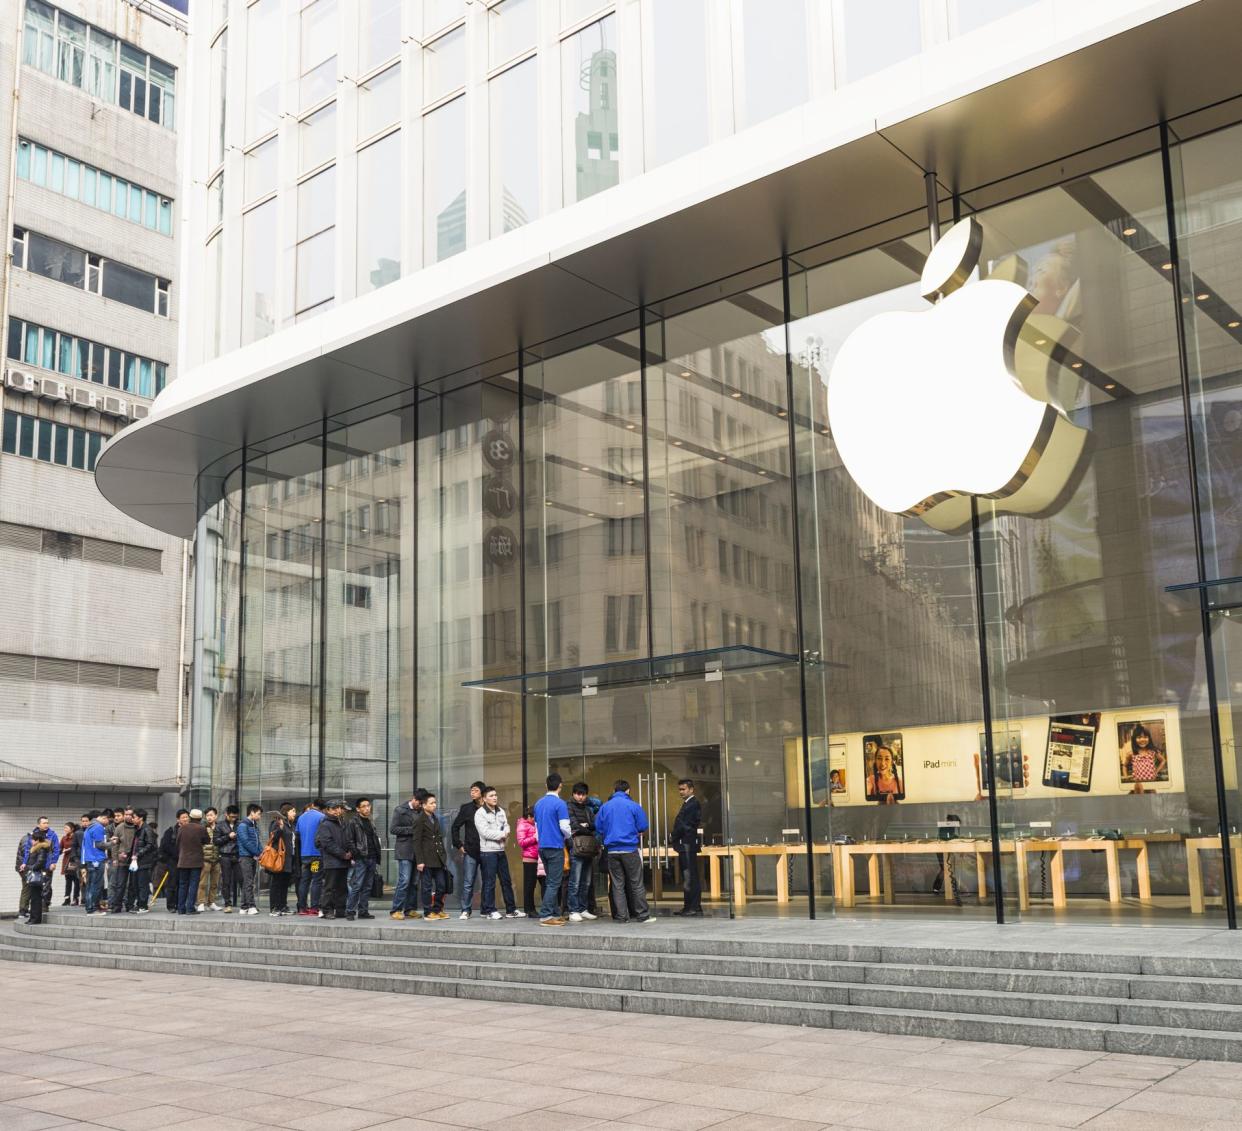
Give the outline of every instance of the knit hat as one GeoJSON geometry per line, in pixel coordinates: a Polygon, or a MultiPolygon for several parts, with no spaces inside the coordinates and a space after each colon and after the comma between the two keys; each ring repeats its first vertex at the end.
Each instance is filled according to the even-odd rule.
{"type": "Polygon", "coordinates": [[[192,808],[189,813],[190,820],[199,820],[203,819],[203,811],[198,808],[192,808]]]}

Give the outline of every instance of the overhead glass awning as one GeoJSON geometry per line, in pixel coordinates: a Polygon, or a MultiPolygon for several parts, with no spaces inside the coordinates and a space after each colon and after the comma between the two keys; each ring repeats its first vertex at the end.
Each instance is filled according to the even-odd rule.
{"type": "Polygon", "coordinates": [[[590,666],[533,672],[464,682],[462,686],[486,691],[519,695],[523,693],[548,697],[567,695],[592,696],[600,691],[660,681],[697,678],[709,681],[723,678],[726,673],[774,668],[797,664],[798,655],[745,645],[736,645],[590,666]]]}
{"type": "Polygon", "coordinates": [[[1190,582],[1166,587],[1165,591],[1175,598],[1197,607],[1200,603],[1201,595],[1206,601],[1207,611],[1220,612],[1242,608],[1242,577],[1231,577],[1203,582],[1190,582]]]}

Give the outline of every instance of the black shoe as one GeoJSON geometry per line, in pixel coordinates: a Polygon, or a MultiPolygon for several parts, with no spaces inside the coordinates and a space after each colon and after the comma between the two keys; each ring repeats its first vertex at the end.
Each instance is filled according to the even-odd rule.
{"type": "Polygon", "coordinates": [[[673,913],[674,915],[682,917],[703,917],[704,913],[701,909],[683,909],[673,913]]]}
{"type": "Polygon", "coordinates": [[[360,920],[370,920],[376,917],[368,912],[358,913],[357,918],[360,920]]]}
{"type": "Polygon", "coordinates": [[[346,920],[350,921],[354,921],[357,917],[356,912],[346,912],[345,916],[346,920]]]}
{"type": "Polygon", "coordinates": [[[62,906],[70,906],[71,900],[67,897],[62,901],[62,906]]]}

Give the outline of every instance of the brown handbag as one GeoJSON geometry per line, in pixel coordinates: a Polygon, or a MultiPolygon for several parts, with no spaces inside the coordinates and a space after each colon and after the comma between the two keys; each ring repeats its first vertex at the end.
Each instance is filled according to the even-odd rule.
{"type": "Polygon", "coordinates": [[[284,871],[285,859],[285,849],[283,838],[276,844],[276,834],[275,833],[258,857],[258,862],[261,868],[271,873],[280,873],[284,871]]]}

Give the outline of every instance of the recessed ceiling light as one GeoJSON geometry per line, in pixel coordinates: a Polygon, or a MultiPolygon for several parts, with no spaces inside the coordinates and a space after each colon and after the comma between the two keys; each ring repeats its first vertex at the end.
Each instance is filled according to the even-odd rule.
{"type": "Polygon", "coordinates": [[[1235,329],[1242,325],[1240,322],[1235,320],[1228,323],[1228,328],[1235,329]]]}
{"type": "Polygon", "coordinates": [[[1131,226],[1123,229],[1123,235],[1129,237],[1133,236],[1137,233],[1137,229],[1131,226]]]}
{"type": "Polygon", "coordinates": [[[736,391],[731,394],[732,398],[736,399],[740,399],[742,395],[741,391],[736,391]]]}
{"type": "Polygon", "coordinates": [[[765,470],[760,469],[759,474],[761,476],[767,476],[768,472],[765,470]]]}
{"type": "Polygon", "coordinates": [[[1104,389],[1110,391],[1115,389],[1116,387],[1115,383],[1108,383],[1104,385],[1104,389]]]}
{"type": "Polygon", "coordinates": [[[821,429],[821,434],[826,436],[829,435],[829,429],[826,427],[821,429]]]}
{"type": "Polygon", "coordinates": [[[782,409],[778,411],[778,416],[782,418],[787,417],[787,411],[782,409]]]}
{"type": "Polygon", "coordinates": [[[673,441],[674,446],[682,446],[682,441],[678,440],[674,440],[676,441],[673,441]]]}
{"type": "Polygon", "coordinates": [[[725,461],[727,457],[725,455],[721,455],[717,457],[719,461],[725,461]]]}
{"type": "Polygon", "coordinates": [[[627,485],[631,486],[635,485],[635,481],[632,479],[628,480],[627,479],[627,485]]]}
{"type": "Polygon", "coordinates": [[[1082,368],[1083,364],[1081,361],[1072,363],[1071,368],[1076,370],[1082,368]]]}
{"type": "Polygon", "coordinates": [[[587,473],[590,469],[588,465],[582,465],[581,470],[587,473]]]}
{"type": "Polygon", "coordinates": [[[1209,297],[1209,293],[1201,293],[1196,296],[1197,301],[1206,301],[1209,297]]]}
{"type": "Polygon", "coordinates": [[[551,500],[545,500],[545,504],[544,505],[549,507],[553,505],[551,500]]]}
{"type": "Polygon", "coordinates": [[[596,517],[596,516],[595,512],[588,512],[587,517],[596,517]]]}
{"type": "Polygon", "coordinates": [[[635,430],[637,426],[633,422],[626,425],[627,430],[635,430]]]}
{"type": "Polygon", "coordinates": [[[1161,265],[1161,269],[1167,271],[1172,270],[1173,264],[1170,262],[1166,262],[1161,265]]]}
{"type": "Polygon", "coordinates": [[[1038,338],[1035,343],[1038,346],[1042,346],[1047,344],[1047,338],[1038,338]]]}
{"type": "Polygon", "coordinates": [[[686,370],[682,370],[680,374],[681,377],[686,378],[690,376],[690,371],[686,370]]]}

